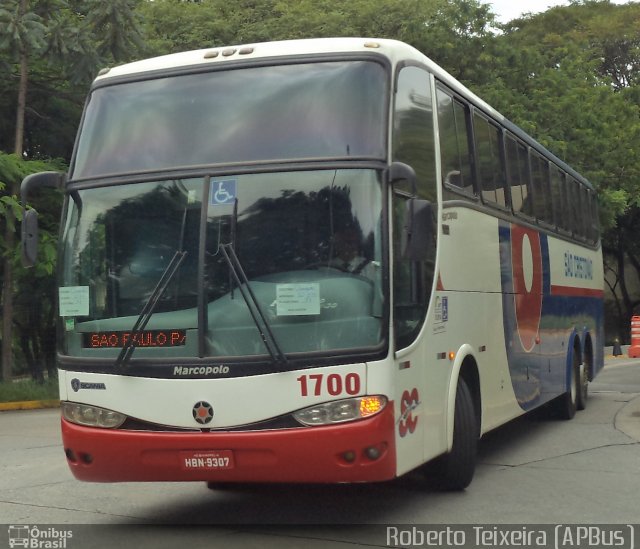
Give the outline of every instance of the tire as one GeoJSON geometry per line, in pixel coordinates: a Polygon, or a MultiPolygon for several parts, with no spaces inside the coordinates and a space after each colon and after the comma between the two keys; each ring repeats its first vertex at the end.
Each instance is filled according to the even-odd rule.
{"type": "Polygon", "coordinates": [[[589,383],[587,369],[587,365],[583,362],[579,367],[578,383],[579,389],[577,396],[577,410],[585,410],[588,398],[588,391],[589,383]]]}
{"type": "Polygon", "coordinates": [[[457,384],[454,417],[454,426],[453,443],[451,451],[426,465],[425,472],[429,485],[440,490],[453,491],[460,491],[468,487],[472,480],[475,472],[479,431],[479,425],[475,410],[474,402],[466,382],[461,377],[457,384]]]}
{"type": "Polygon", "coordinates": [[[560,397],[557,402],[557,411],[560,419],[569,420],[573,419],[574,416],[578,407],[578,396],[580,392],[580,385],[579,381],[580,375],[580,368],[578,356],[574,349],[573,356],[570,374],[569,390],[560,397]]]}

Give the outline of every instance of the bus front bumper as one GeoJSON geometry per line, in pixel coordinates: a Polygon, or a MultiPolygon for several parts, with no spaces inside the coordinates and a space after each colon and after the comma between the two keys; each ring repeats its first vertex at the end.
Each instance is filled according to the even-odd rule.
{"type": "Polygon", "coordinates": [[[113,430],[80,426],[62,419],[62,437],[67,460],[73,474],[78,480],[98,482],[159,481],[253,482],[257,483],[278,482],[331,483],[384,481],[396,477],[396,460],[394,438],[395,425],[392,402],[382,413],[369,419],[336,425],[282,430],[230,432],[161,432],[113,430]]]}

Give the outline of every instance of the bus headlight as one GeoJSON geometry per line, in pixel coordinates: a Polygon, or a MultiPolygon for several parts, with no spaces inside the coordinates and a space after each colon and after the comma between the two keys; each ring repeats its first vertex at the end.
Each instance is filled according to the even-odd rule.
{"type": "Polygon", "coordinates": [[[105,428],[116,428],[122,425],[126,419],[126,416],[117,412],[89,405],[70,402],[63,402],[61,405],[62,415],[68,421],[77,424],[85,426],[105,428]]]}
{"type": "Polygon", "coordinates": [[[386,397],[379,395],[351,398],[317,405],[303,409],[293,413],[293,417],[299,422],[308,426],[315,426],[339,423],[370,417],[382,411],[386,405],[387,401],[386,397]]]}

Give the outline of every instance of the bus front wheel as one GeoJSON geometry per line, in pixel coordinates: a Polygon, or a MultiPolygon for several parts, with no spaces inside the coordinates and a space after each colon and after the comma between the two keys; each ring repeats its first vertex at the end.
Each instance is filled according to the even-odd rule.
{"type": "Polygon", "coordinates": [[[464,379],[460,378],[457,385],[454,415],[454,424],[453,443],[451,451],[429,463],[425,467],[425,473],[429,485],[440,490],[455,491],[464,490],[471,482],[475,471],[479,428],[473,400],[471,393],[464,379]]]}

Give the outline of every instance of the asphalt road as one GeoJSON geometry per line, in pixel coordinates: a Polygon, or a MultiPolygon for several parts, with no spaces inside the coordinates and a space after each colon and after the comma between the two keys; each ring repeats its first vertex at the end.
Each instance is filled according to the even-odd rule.
{"type": "Polygon", "coordinates": [[[31,525],[56,537],[68,530],[73,536],[65,540],[55,538],[64,549],[91,547],[225,547],[343,548],[389,546],[387,525],[540,524],[571,524],[640,523],[638,500],[640,485],[640,360],[614,359],[591,386],[588,407],[569,422],[532,417],[522,418],[482,438],[478,469],[472,485],[463,493],[443,493],[429,490],[418,473],[384,484],[329,486],[297,485],[242,486],[228,491],[209,491],[203,483],[113,484],[89,484],[76,481],[67,469],[59,434],[59,413],[56,409],[0,413],[0,525],[0,549],[8,545],[9,525],[31,525]]]}

